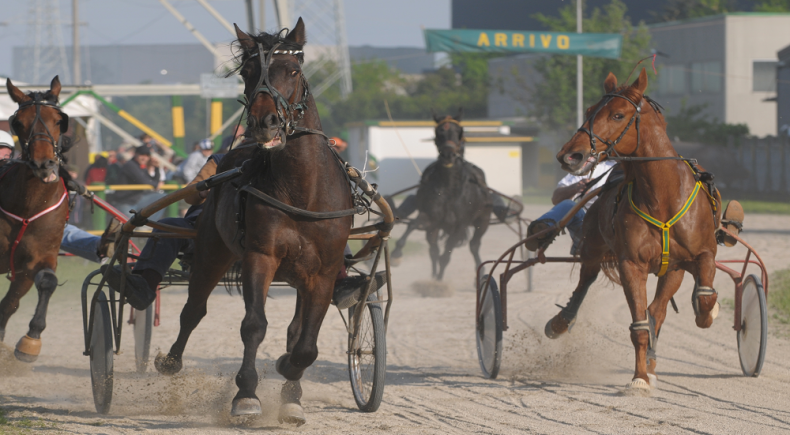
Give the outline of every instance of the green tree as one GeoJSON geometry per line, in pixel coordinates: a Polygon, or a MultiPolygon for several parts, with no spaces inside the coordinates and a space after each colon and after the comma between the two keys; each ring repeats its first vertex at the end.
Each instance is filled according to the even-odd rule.
{"type": "Polygon", "coordinates": [[[754,8],[754,11],[763,12],[790,12],[790,0],[764,0],[759,2],[754,8]]]}
{"type": "Polygon", "coordinates": [[[703,113],[707,105],[698,105],[686,106],[685,99],[681,104],[681,108],[676,115],[666,114],[665,118],[667,122],[667,133],[670,138],[678,138],[683,141],[698,142],[719,145],[723,145],[727,143],[728,137],[743,137],[749,135],[749,127],[745,124],[727,124],[711,118],[703,113]]]}
{"type": "MultiPolygon", "coordinates": [[[[584,57],[583,70],[584,106],[588,107],[598,101],[603,93],[602,86],[608,73],[612,72],[618,77],[620,84],[624,84],[638,60],[650,54],[650,34],[643,22],[635,28],[626,14],[627,10],[625,4],[619,0],[612,0],[611,4],[595,9],[583,19],[583,28],[585,32],[603,33],[620,33],[624,36],[620,60],[584,57]]],[[[536,60],[535,69],[541,77],[539,85],[527,90],[530,97],[530,114],[548,128],[570,131],[576,130],[576,56],[554,55],[536,60]]],[[[576,28],[576,18],[575,5],[571,4],[559,10],[559,16],[547,16],[536,13],[535,18],[542,22],[550,31],[573,32],[576,28]]]]}
{"type": "Polygon", "coordinates": [[[656,21],[660,22],[664,22],[695,18],[731,12],[738,11],[737,5],[735,0],[670,0],[659,13],[653,14],[656,21]]]}

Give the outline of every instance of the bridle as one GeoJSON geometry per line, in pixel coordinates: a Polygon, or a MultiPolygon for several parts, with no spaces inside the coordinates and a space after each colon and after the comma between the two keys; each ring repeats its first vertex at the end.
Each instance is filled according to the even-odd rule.
{"type": "MultiPolygon", "coordinates": [[[[252,105],[256,96],[260,93],[269,94],[274,99],[278,121],[278,127],[282,129],[284,134],[281,140],[284,145],[286,141],[286,136],[291,136],[297,133],[316,134],[329,138],[322,131],[298,126],[296,124],[303,118],[308,106],[307,101],[310,94],[308,83],[302,71],[299,72],[298,86],[302,88],[301,97],[298,101],[290,102],[271,84],[269,77],[269,69],[274,54],[298,55],[304,52],[300,50],[278,50],[280,43],[275,44],[269,51],[265,50],[262,43],[257,42],[258,52],[250,55],[245,62],[256,56],[260,58],[260,75],[256,85],[249,94],[245,94],[245,101],[239,101],[244,105],[248,119],[251,114],[252,105]]],[[[294,100],[297,100],[298,93],[294,92],[294,100]]]]}
{"type": "MultiPolygon", "coordinates": [[[[20,145],[22,149],[22,157],[30,156],[29,149],[31,143],[37,141],[47,141],[53,146],[59,167],[63,163],[62,148],[62,142],[65,134],[68,130],[68,123],[69,117],[60,108],[58,104],[49,101],[43,98],[45,94],[40,92],[35,92],[30,95],[32,99],[19,105],[18,109],[14,113],[9,119],[9,126],[12,134],[16,134],[13,128],[14,121],[19,111],[28,107],[34,106],[36,110],[36,115],[30,126],[30,132],[24,142],[20,136],[20,145]],[[49,130],[41,115],[41,108],[44,106],[56,109],[61,117],[61,121],[59,122],[60,132],[58,140],[56,141],[49,130]],[[34,133],[34,127],[39,122],[44,126],[44,132],[34,133]]],[[[25,159],[23,161],[33,169],[39,169],[33,165],[32,161],[25,159]]]]}
{"type": "Polygon", "coordinates": [[[616,147],[625,136],[632,125],[635,125],[636,135],[636,146],[634,153],[639,149],[640,143],[640,122],[642,113],[641,110],[643,101],[647,101],[656,113],[661,113],[663,109],[661,105],[647,95],[643,95],[643,99],[638,104],[626,96],[619,92],[606,93],[594,112],[587,118],[586,122],[590,128],[584,128],[584,124],[576,130],[585,133],[590,137],[591,156],[595,157],[597,162],[601,161],[601,156],[607,159],[617,161],[647,161],[670,160],[681,160],[697,164],[696,159],[692,159],[680,157],[644,157],[624,156],[617,152],[616,147]],[[607,104],[616,98],[621,98],[627,101],[634,107],[635,111],[628,123],[616,140],[611,141],[603,138],[593,131],[595,119],[597,115],[607,104]],[[599,152],[596,147],[596,139],[607,146],[607,149],[599,152]]]}
{"type": "MultiPolygon", "coordinates": [[[[449,143],[453,145],[453,157],[458,157],[463,158],[462,152],[465,139],[463,133],[463,129],[460,124],[460,122],[454,119],[450,116],[446,116],[446,117],[437,123],[435,128],[437,129],[445,124],[450,123],[457,125],[461,128],[460,143],[449,139],[445,139],[445,144],[449,143]]],[[[437,142],[436,144],[438,147],[439,145],[437,142]]]]}

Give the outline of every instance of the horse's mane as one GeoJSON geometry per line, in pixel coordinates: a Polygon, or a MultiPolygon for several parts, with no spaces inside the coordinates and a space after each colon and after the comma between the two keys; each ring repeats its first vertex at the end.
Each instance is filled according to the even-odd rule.
{"type": "Polygon", "coordinates": [[[52,90],[48,90],[44,92],[38,91],[32,91],[27,93],[26,95],[35,101],[35,97],[38,95],[42,101],[48,102],[52,104],[59,104],[59,100],[57,96],[50,91],[52,90]]]}
{"type": "MultiPolygon", "coordinates": [[[[278,50],[282,50],[303,51],[304,44],[298,44],[291,40],[285,38],[289,29],[285,28],[274,34],[262,32],[255,36],[248,35],[256,44],[260,43],[265,51],[271,50],[274,46],[279,44],[278,50]]],[[[257,53],[257,48],[246,50],[242,45],[239,40],[235,40],[232,45],[234,52],[234,59],[239,66],[228,72],[227,77],[239,72],[243,67],[245,62],[251,56],[257,53]]],[[[295,55],[301,65],[304,61],[304,55],[301,51],[295,55]]]]}

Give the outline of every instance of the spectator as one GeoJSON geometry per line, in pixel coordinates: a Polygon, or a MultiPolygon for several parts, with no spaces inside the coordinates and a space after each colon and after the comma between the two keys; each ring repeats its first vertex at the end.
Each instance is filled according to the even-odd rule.
{"type": "Polygon", "coordinates": [[[103,183],[107,177],[108,159],[101,155],[97,154],[96,153],[94,161],[86,170],[84,180],[86,185],[90,185],[94,183],[103,183]]]}
{"type": "Polygon", "coordinates": [[[161,145],[149,135],[144,132],[139,138],[143,145],[151,151],[164,156],[166,152],[163,146],[161,145]]]}
{"type": "Polygon", "coordinates": [[[13,158],[13,154],[15,149],[15,146],[13,138],[11,134],[5,131],[0,130],[0,160],[4,160],[13,158]]]}
{"type": "Polygon", "coordinates": [[[231,149],[241,140],[243,140],[243,136],[245,132],[244,126],[238,125],[235,129],[233,134],[227,136],[223,138],[220,149],[219,153],[225,153],[231,149]]]}
{"type": "Polygon", "coordinates": [[[206,163],[213,152],[213,142],[209,139],[201,140],[195,150],[190,154],[183,166],[182,172],[184,180],[193,180],[197,175],[200,170],[206,163]]]}
{"type": "MultiPolygon", "coordinates": [[[[154,168],[152,176],[149,172],[149,167],[151,160],[151,150],[145,146],[141,146],[135,149],[134,158],[120,167],[120,183],[130,185],[149,185],[156,189],[160,187],[160,175],[159,168],[154,168]]],[[[131,207],[138,211],[155,200],[163,196],[161,193],[148,191],[131,190],[116,192],[114,200],[119,204],[118,208],[122,211],[127,212],[131,207]]],[[[158,219],[157,215],[161,216],[161,212],[154,215],[153,219],[158,219]]]]}

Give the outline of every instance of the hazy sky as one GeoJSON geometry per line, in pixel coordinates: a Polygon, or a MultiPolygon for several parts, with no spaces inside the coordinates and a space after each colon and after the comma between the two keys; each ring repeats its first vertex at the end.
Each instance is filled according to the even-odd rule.
{"type": "MultiPolygon", "coordinates": [[[[80,31],[81,45],[146,44],[165,44],[200,43],[156,0],[80,0],[80,21],[88,23],[80,31]]],[[[423,47],[424,43],[420,27],[433,28],[450,28],[450,0],[344,0],[348,41],[350,45],[397,46],[423,47]]],[[[25,46],[28,32],[29,9],[34,0],[0,0],[0,76],[6,76],[12,72],[12,46],[25,46]]],[[[231,35],[194,0],[170,0],[171,4],[210,41],[217,43],[231,40],[231,35]]],[[[242,29],[246,29],[245,0],[208,0],[229,21],[238,23],[242,29]]],[[[65,24],[61,30],[64,43],[69,47],[72,43],[72,0],[59,0],[60,15],[65,24]]],[[[267,29],[271,30],[275,25],[272,0],[267,0],[267,29]]],[[[310,23],[306,23],[308,40],[310,36],[310,23]]],[[[253,0],[256,10],[256,23],[258,0],[253,0]]]]}

